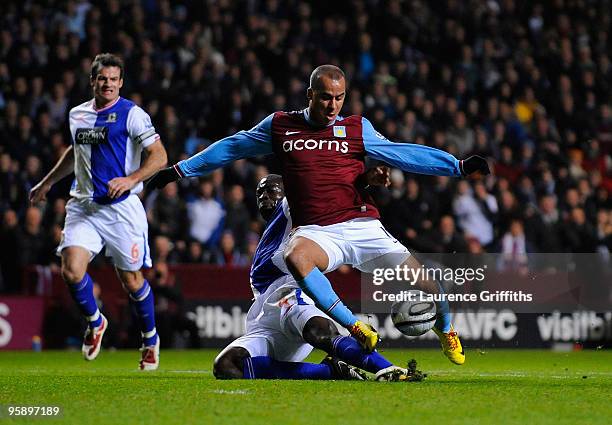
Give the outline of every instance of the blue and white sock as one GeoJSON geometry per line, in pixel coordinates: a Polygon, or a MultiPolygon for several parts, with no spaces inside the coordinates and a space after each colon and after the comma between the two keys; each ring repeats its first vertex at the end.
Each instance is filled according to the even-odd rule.
{"type": "Polygon", "coordinates": [[[158,336],[157,335],[155,324],[154,299],[153,292],[147,280],[145,279],[142,287],[138,290],[129,294],[130,302],[137,316],[143,340],[143,344],[146,346],[152,346],[156,344],[158,336]]]}
{"type": "MultiPolygon", "coordinates": [[[[445,298],[441,301],[436,301],[436,310],[437,308],[436,317],[435,328],[445,333],[450,332],[451,324],[451,316],[449,303],[445,298]]],[[[444,290],[442,286],[438,282],[438,286],[441,294],[444,294],[444,290]]]]}
{"type": "Polygon", "coordinates": [[[376,351],[370,352],[366,352],[360,344],[353,337],[345,336],[339,336],[333,340],[333,349],[334,355],[349,364],[370,372],[375,373],[392,365],[393,364],[376,351]]]}
{"type": "Polygon", "coordinates": [[[345,327],[349,327],[355,324],[357,319],[353,314],[342,302],[338,296],[334,291],[329,280],[325,276],[316,266],[305,278],[297,282],[301,289],[314,301],[316,306],[328,315],[338,323],[345,327]]]}
{"type": "Polygon", "coordinates": [[[90,276],[86,272],[83,278],[78,284],[68,284],[69,289],[73,299],[77,304],[82,314],[84,315],[88,322],[89,327],[93,329],[100,326],[102,322],[102,318],[93,293],[93,282],[90,276]]]}
{"type": "Polygon", "coordinates": [[[256,357],[246,357],[243,361],[243,378],[248,379],[304,379],[323,380],[332,378],[332,367],[324,363],[320,364],[307,363],[303,362],[288,362],[278,361],[266,356],[258,356],[256,357]]]}

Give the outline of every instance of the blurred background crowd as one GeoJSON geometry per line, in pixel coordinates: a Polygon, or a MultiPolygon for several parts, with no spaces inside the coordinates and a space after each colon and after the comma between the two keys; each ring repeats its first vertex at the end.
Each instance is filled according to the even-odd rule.
{"type": "MultiPolygon", "coordinates": [[[[173,163],[193,154],[222,137],[252,126],[275,110],[297,110],[306,106],[305,94],[311,69],[325,62],[344,68],[350,86],[342,115],[361,114],[369,118],[377,130],[397,143],[417,143],[444,149],[462,158],[475,153],[489,158],[494,174],[482,180],[464,180],[410,175],[392,169],[392,188],[374,190],[387,229],[409,247],[426,252],[501,252],[511,256],[534,252],[599,252],[607,256],[612,249],[612,74],[611,1],[564,0],[523,2],[508,0],[439,1],[359,0],[353,1],[247,0],[243,1],[65,0],[3,0],[0,11],[0,292],[18,292],[22,267],[33,264],[57,266],[54,248],[60,241],[70,177],[55,187],[42,209],[28,206],[27,192],[46,174],[71,142],[66,120],[69,109],[92,97],[88,79],[92,58],[103,51],[119,54],[127,63],[122,95],[142,106],[150,115],[173,163]]],[[[185,179],[158,192],[145,191],[142,195],[148,214],[153,262],[158,264],[201,263],[248,266],[264,225],[256,210],[254,191],[258,178],[280,170],[273,156],[238,162],[203,179],[185,179]]]]}

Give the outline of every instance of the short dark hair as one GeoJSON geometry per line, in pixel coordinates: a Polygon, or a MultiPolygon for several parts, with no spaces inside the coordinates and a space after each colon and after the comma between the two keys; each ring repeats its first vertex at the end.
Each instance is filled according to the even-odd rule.
{"type": "Polygon", "coordinates": [[[96,55],[92,63],[90,77],[92,80],[96,78],[100,71],[104,67],[118,67],[120,70],[120,78],[123,78],[124,70],[124,65],[123,61],[120,57],[110,53],[103,53],[96,55]]]}
{"type": "Polygon", "coordinates": [[[325,76],[335,81],[345,79],[345,75],[343,71],[338,67],[334,65],[327,64],[319,66],[312,71],[310,78],[310,88],[313,90],[317,90],[321,88],[319,82],[321,77],[325,76]]]}

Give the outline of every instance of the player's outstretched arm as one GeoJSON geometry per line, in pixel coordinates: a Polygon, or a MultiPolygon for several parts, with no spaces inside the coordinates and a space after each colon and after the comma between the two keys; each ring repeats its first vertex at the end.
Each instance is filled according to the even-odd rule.
{"type": "Polygon", "coordinates": [[[362,122],[363,139],[366,153],[373,158],[387,163],[404,171],[422,174],[460,177],[479,172],[486,174],[490,173],[488,165],[484,158],[477,156],[473,156],[461,161],[445,151],[422,145],[406,143],[393,143],[376,131],[368,120],[363,117],[362,122]]]}
{"type": "Polygon", "coordinates": [[[167,153],[160,139],[144,148],[146,156],[142,163],[141,167],[126,177],[118,177],[111,179],[108,183],[108,196],[111,198],[117,198],[127,191],[131,190],[135,186],[139,183],[149,178],[167,164],[167,153]]]}
{"type": "Polygon", "coordinates": [[[215,142],[203,151],[187,159],[162,170],[149,181],[148,186],[157,189],[162,188],[170,182],[178,180],[184,177],[190,177],[206,175],[216,169],[221,168],[239,159],[248,158],[272,153],[271,132],[272,114],[250,130],[240,132],[215,142]]]}
{"type": "Polygon", "coordinates": [[[32,204],[36,204],[46,199],[46,195],[54,184],[63,178],[74,172],[74,156],[73,145],[66,149],[66,150],[53,168],[43,179],[30,190],[29,199],[32,204]]]}

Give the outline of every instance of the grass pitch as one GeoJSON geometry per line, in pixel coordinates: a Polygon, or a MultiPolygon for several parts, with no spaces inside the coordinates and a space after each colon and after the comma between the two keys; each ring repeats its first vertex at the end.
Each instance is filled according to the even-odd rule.
{"type": "MultiPolygon", "coordinates": [[[[211,373],[212,362],[217,352],[212,350],[190,351],[162,351],[160,371],[144,373],[135,370],[139,356],[137,351],[102,352],[96,361],[89,363],[82,360],[79,352],[0,352],[0,405],[4,405],[0,425],[12,423],[127,424],[211,424],[224,423],[247,424],[400,424],[414,423],[469,424],[490,423],[545,424],[612,424],[612,352],[607,350],[560,353],[530,350],[492,350],[484,353],[473,350],[467,352],[467,363],[461,367],[450,364],[438,350],[388,350],[383,353],[391,360],[403,366],[408,358],[416,358],[420,368],[430,376],[422,383],[394,383],[327,381],[216,381],[211,373]],[[41,405],[62,407],[61,418],[6,418],[6,405],[41,405]]],[[[316,352],[309,360],[318,361],[324,356],[316,352]]]]}

